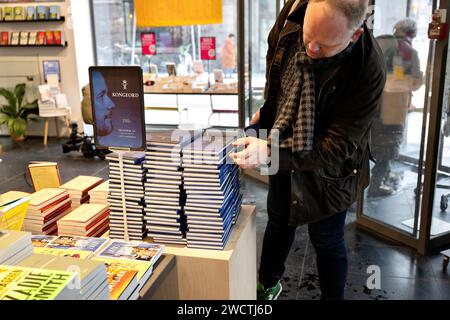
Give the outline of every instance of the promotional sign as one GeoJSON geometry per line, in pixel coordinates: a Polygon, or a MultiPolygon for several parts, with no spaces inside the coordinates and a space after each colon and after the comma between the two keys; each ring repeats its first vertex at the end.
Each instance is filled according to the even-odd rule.
{"type": "Polygon", "coordinates": [[[58,60],[52,60],[48,61],[43,61],[43,65],[44,81],[47,82],[48,78],[47,80],[48,75],[52,74],[56,74],[58,78],[58,81],[61,81],[60,70],[60,64],[58,60]]]}
{"type": "Polygon", "coordinates": [[[149,32],[151,33],[141,33],[142,54],[143,55],[156,55],[156,36],[154,32],[149,32]]]}
{"type": "Polygon", "coordinates": [[[142,69],[139,67],[89,67],[89,76],[91,91],[92,110],[94,121],[94,126],[95,142],[97,146],[108,148],[123,148],[138,151],[144,151],[146,146],[145,134],[144,109],[142,69]]]}
{"type": "Polygon", "coordinates": [[[151,27],[203,25],[212,24],[222,24],[222,0],[140,0],[135,0],[134,3],[136,15],[136,21],[137,27],[151,27]]]}
{"type": "Polygon", "coordinates": [[[216,38],[214,37],[200,37],[201,61],[202,60],[216,60],[216,38]]]}

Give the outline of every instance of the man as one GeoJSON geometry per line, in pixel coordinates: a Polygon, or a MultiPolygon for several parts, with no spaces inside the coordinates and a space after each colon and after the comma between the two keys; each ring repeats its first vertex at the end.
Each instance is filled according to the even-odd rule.
{"type": "Polygon", "coordinates": [[[113,109],[115,108],[115,105],[108,95],[108,89],[106,83],[102,74],[98,71],[94,71],[92,75],[93,87],[94,91],[93,94],[93,99],[95,114],[95,118],[96,132],[98,137],[106,136],[112,133],[113,129],[112,116],[113,109]]]}
{"type": "Polygon", "coordinates": [[[347,209],[355,202],[358,189],[367,187],[369,180],[369,138],[371,124],[376,113],[386,79],[384,61],[380,50],[364,22],[367,10],[367,0],[289,0],[282,10],[269,36],[269,47],[267,57],[267,76],[264,106],[254,116],[252,123],[258,122],[261,129],[271,130],[268,141],[250,137],[238,140],[235,145],[245,145],[246,149],[232,155],[233,161],[244,168],[256,167],[265,162],[270,152],[279,152],[280,169],[277,174],[269,176],[268,211],[268,222],[264,236],[258,283],[258,299],[276,299],[281,291],[280,280],[285,269],[284,264],[294,239],[296,226],[307,224],[311,241],[317,253],[317,265],[321,290],[323,299],[343,299],[347,270],[347,258],[344,240],[344,228],[347,209]],[[279,144],[275,137],[279,132],[279,144]]]}
{"type": "Polygon", "coordinates": [[[225,77],[232,77],[233,70],[235,69],[236,64],[235,49],[233,40],[234,36],[234,34],[230,33],[226,38],[224,42],[224,44],[221,49],[221,59],[225,77]]]}

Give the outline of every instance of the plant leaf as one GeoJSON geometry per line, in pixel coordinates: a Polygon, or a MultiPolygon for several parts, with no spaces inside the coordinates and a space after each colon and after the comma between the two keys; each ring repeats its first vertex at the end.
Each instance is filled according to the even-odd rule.
{"type": "Polygon", "coordinates": [[[2,88],[0,88],[0,96],[3,96],[7,101],[8,102],[7,109],[14,110],[14,112],[17,112],[17,100],[15,96],[14,97],[14,93],[6,89],[2,88]]]}
{"type": "Polygon", "coordinates": [[[17,136],[20,136],[24,134],[27,126],[27,124],[26,120],[22,119],[15,119],[14,122],[13,126],[13,130],[17,136]]]}
{"type": "Polygon", "coordinates": [[[0,125],[5,124],[3,123],[7,123],[10,118],[7,114],[1,114],[0,112],[0,125]]]}
{"type": "Polygon", "coordinates": [[[15,88],[15,92],[14,93],[16,97],[18,103],[17,104],[18,108],[20,109],[22,104],[25,93],[25,89],[26,87],[25,83],[20,83],[22,84],[17,84],[15,88]]]}

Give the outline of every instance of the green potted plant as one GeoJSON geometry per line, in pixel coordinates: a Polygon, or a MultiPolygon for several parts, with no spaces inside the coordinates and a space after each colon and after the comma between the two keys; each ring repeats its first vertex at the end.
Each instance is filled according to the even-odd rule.
{"type": "Polygon", "coordinates": [[[4,97],[7,103],[0,106],[0,126],[6,123],[12,140],[19,141],[24,140],[25,136],[24,136],[27,126],[27,121],[30,119],[36,119],[39,113],[38,103],[37,99],[31,102],[27,103],[24,102],[25,88],[26,87],[25,83],[17,84],[13,92],[4,88],[0,88],[0,96],[4,97]]]}

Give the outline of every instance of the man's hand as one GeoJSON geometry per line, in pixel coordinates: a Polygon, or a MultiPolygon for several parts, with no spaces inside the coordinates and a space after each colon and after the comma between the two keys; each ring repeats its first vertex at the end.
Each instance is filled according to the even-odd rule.
{"type": "Polygon", "coordinates": [[[239,166],[244,169],[250,169],[258,167],[264,164],[268,164],[269,160],[269,149],[267,145],[267,141],[253,137],[247,137],[236,140],[232,145],[236,147],[244,145],[245,149],[241,152],[233,153],[230,155],[234,162],[239,166]]]}
{"type": "Polygon", "coordinates": [[[258,109],[250,121],[250,125],[255,125],[253,124],[259,123],[260,117],[260,110],[258,109]]]}

